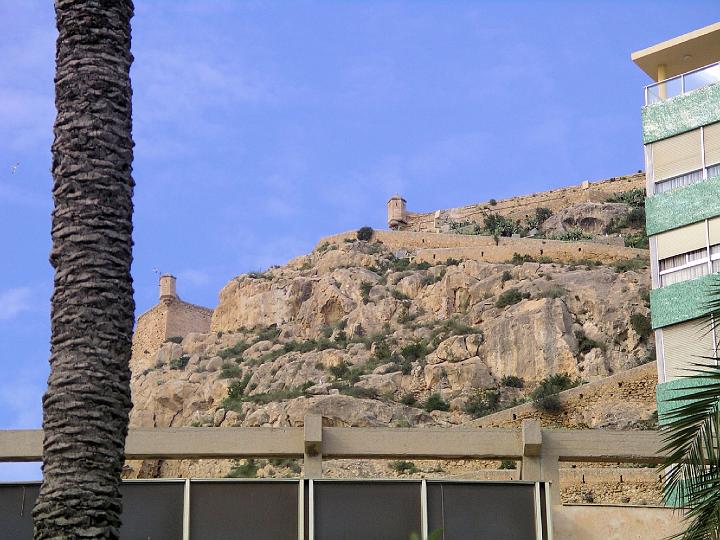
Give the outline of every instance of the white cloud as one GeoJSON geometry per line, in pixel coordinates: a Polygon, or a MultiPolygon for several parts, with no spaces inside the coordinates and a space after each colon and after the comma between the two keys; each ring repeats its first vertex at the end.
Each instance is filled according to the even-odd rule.
{"type": "Polygon", "coordinates": [[[31,300],[32,294],[32,290],[28,287],[17,287],[0,292],[0,321],[13,319],[22,313],[31,310],[32,306],[31,300]]]}

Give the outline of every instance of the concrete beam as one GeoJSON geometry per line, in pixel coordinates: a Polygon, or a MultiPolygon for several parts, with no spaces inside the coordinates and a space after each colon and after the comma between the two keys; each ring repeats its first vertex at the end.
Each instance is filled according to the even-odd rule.
{"type": "Polygon", "coordinates": [[[558,456],[561,461],[590,462],[660,463],[664,460],[665,456],[659,452],[663,446],[662,437],[657,431],[626,431],[604,430],[543,430],[543,456],[547,454],[558,456]]]}
{"type": "Polygon", "coordinates": [[[514,429],[460,429],[452,428],[444,429],[404,428],[323,428],[323,453],[325,458],[360,458],[391,459],[398,458],[435,459],[519,459],[522,455],[522,448],[519,431],[514,429]]]}

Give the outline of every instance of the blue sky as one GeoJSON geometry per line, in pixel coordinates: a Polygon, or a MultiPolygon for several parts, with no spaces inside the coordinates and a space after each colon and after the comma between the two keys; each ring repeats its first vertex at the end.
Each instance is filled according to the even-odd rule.
{"type": "MultiPolygon", "coordinates": [[[[716,21],[716,1],[551,2],[411,1],[380,2],[146,1],[137,2],[133,28],[133,65],[136,204],[134,274],[138,315],[154,304],[157,295],[154,268],[177,275],[180,296],[192,302],[214,307],[220,287],[236,274],[282,263],[311,249],[320,236],[365,225],[385,227],[385,200],[396,191],[406,196],[410,210],[429,210],[535,191],[628,173],[643,168],[640,129],[640,109],[646,76],[629,61],[630,52],[716,21]]],[[[0,0],[0,234],[3,255],[0,259],[0,429],[40,427],[41,397],[48,371],[49,305],[53,276],[48,262],[51,201],[50,149],[53,123],[54,17],[51,1],[0,0]]],[[[38,477],[37,465],[0,465],[0,479],[38,477]]]]}

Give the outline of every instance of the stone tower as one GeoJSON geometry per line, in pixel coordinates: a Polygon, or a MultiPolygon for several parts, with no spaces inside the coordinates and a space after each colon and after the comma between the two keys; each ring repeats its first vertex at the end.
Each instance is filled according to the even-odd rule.
{"type": "Polygon", "coordinates": [[[164,274],[160,277],[159,284],[159,297],[161,302],[166,303],[173,301],[178,299],[176,288],[176,277],[170,274],[164,274]]]}
{"type": "Polygon", "coordinates": [[[406,199],[405,201],[400,195],[396,194],[390,198],[387,204],[388,226],[392,229],[398,229],[407,224],[406,199]]]}

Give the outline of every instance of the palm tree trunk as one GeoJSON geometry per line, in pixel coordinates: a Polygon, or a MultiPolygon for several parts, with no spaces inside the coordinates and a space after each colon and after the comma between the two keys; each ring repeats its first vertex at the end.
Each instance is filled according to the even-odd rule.
{"type": "Polygon", "coordinates": [[[132,257],[132,163],[130,54],[130,22],[133,12],[132,0],[55,0],[56,21],[58,30],[55,85],[57,113],[52,150],[53,193],[55,204],[52,220],[52,250],[50,259],[55,271],[52,311],[51,370],[44,402],[43,484],[34,510],[35,538],[118,538],[120,525],[121,503],[119,489],[130,405],[129,363],[134,315],[133,287],[130,272],[132,257]]]}

